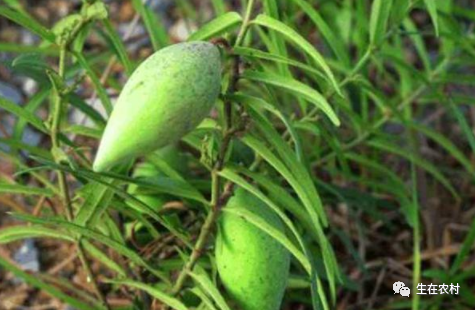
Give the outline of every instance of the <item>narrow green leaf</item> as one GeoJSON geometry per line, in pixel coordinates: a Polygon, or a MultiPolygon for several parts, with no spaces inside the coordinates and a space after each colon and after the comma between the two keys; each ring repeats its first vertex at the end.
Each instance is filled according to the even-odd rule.
{"type": "Polygon", "coordinates": [[[318,30],[322,35],[327,43],[341,62],[347,67],[350,65],[350,60],[343,44],[342,45],[343,40],[341,38],[337,37],[330,27],[321,16],[317,10],[308,2],[305,0],[291,0],[294,2],[309,16],[312,21],[316,26],[318,30]]]}
{"type": "Polygon", "coordinates": [[[69,294],[64,293],[53,285],[48,284],[41,280],[38,276],[22,270],[17,267],[9,262],[5,259],[0,256],[0,266],[11,272],[16,276],[22,279],[27,283],[43,291],[49,295],[62,301],[72,306],[77,309],[81,310],[100,309],[104,310],[105,308],[98,303],[93,306],[77,299],[73,297],[69,296],[69,294]]]}
{"type": "Polygon", "coordinates": [[[302,96],[317,107],[321,109],[326,115],[336,126],[340,126],[340,122],[337,116],[325,98],[318,92],[305,84],[293,79],[263,72],[253,71],[245,71],[242,76],[243,78],[264,83],[275,86],[300,95],[302,96]]]}
{"type": "Polygon", "coordinates": [[[315,310],[319,310],[323,308],[324,310],[328,310],[330,309],[328,303],[327,298],[326,298],[324,289],[319,276],[316,273],[312,275],[311,288],[312,301],[313,309],[315,310]]]}
{"type": "Polygon", "coordinates": [[[211,38],[216,37],[235,28],[242,23],[242,17],[238,13],[234,12],[229,12],[217,17],[201,27],[201,28],[189,36],[188,41],[194,41],[207,40],[211,38]]]}
{"type": "Polygon", "coordinates": [[[280,55],[266,52],[257,49],[246,47],[242,47],[238,46],[233,48],[233,52],[241,56],[256,59],[261,59],[274,62],[286,64],[303,70],[309,73],[311,73],[318,77],[324,79],[328,79],[322,72],[310,66],[290,58],[285,57],[280,55]]]}
{"type": "Polygon", "coordinates": [[[201,300],[206,307],[207,307],[206,310],[217,310],[213,303],[211,299],[208,298],[208,297],[201,288],[197,286],[190,289],[190,293],[191,292],[201,299],[201,300]]]}
{"type": "Polygon", "coordinates": [[[134,281],[128,280],[119,280],[117,281],[111,280],[105,282],[111,283],[128,286],[142,290],[146,292],[163,303],[177,310],[188,310],[188,308],[179,300],[167,294],[156,287],[151,286],[146,284],[134,281]]]}
{"type": "MultiPolygon", "coordinates": [[[[79,211],[74,220],[75,224],[82,226],[89,226],[90,223],[93,228],[94,225],[99,219],[102,214],[107,208],[114,195],[113,191],[112,191],[105,186],[92,182],[94,183],[89,183],[85,189],[82,190],[86,192],[86,195],[85,199],[79,211]]],[[[114,185],[118,185],[117,181],[111,183],[114,185]]],[[[103,180],[106,182],[110,182],[109,180],[103,180]]]]}
{"type": "Polygon", "coordinates": [[[168,284],[169,282],[168,278],[160,271],[153,267],[143,260],[141,256],[125,246],[107,236],[87,228],[62,220],[51,218],[52,219],[47,219],[21,214],[14,214],[15,217],[26,221],[43,225],[50,225],[62,228],[70,232],[90,239],[91,240],[99,242],[109,247],[118,253],[128,258],[133,262],[145,268],[168,284]]]}
{"type": "Polygon", "coordinates": [[[112,104],[106,91],[96,74],[90,65],[85,57],[80,53],[74,53],[75,58],[76,58],[83,69],[84,69],[91,80],[98,95],[102,103],[102,104],[108,115],[110,115],[112,111],[112,104]]]}
{"type": "Polygon", "coordinates": [[[45,188],[38,188],[30,186],[17,184],[13,184],[2,182],[0,182],[0,193],[18,194],[27,195],[40,195],[48,197],[52,197],[54,194],[53,192],[45,188]]]}
{"type": "Polygon", "coordinates": [[[121,199],[114,198],[112,204],[111,202],[111,207],[117,210],[126,216],[137,221],[137,222],[142,224],[149,232],[152,237],[156,239],[160,238],[160,233],[151,221],[146,215],[148,213],[143,213],[132,208],[121,199]]]}
{"type": "Polygon", "coordinates": [[[0,51],[2,52],[21,53],[31,53],[29,52],[39,53],[50,56],[57,56],[59,55],[59,51],[56,47],[52,46],[45,47],[39,46],[27,45],[23,44],[19,44],[8,42],[0,42],[0,51]]]}
{"type": "MultiPolygon", "coordinates": [[[[303,164],[304,163],[298,161],[296,157],[279,133],[275,129],[272,123],[270,122],[253,107],[251,107],[249,112],[259,129],[274,148],[283,160],[286,166],[298,182],[303,192],[308,199],[301,199],[309,209],[314,209],[318,214],[323,225],[327,225],[326,215],[320,198],[312,181],[310,174],[303,164]],[[306,202],[311,202],[311,204],[306,204],[306,202]]],[[[312,211],[308,211],[309,213],[313,213],[312,211]]]]}
{"type": "Polygon", "coordinates": [[[261,173],[251,171],[243,167],[232,167],[236,172],[254,180],[258,184],[267,190],[270,199],[274,200],[279,202],[279,205],[295,216],[306,228],[313,236],[318,243],[317,233],[315,231],[314,224],[310,221],[309,217],[303,206],[290,194],[287,188],[285,188],[273,180],[269,177],[261,173]]]}
{"type": "Polygon", "coordinates": [[[105,253],[99,249],[91,243],[83,239],[81,242],[84,247],[84,248],[91,256],[95,258],[99,261],[104,265],[115,272],[122,277],[127,277],[127,274],[125,270],[115,261],[105,253]]]}
{"type": "Polygon", "coordinates": [[[102,129],[105,127],[106,121],[102,115],[93,107],[89,104],[88,104],[80,97],[76,94],[73,93],[68,96],[68,100],[70,104],[74,107],[78,108],[78,109],[89,117],[89,119],[95,123],[97,127],[102,129]]]}
{"type": "Polygon", "coordinates": [[[12,163],[16,165],[21,171],[25,171],[29,174],[36,180],[57,195],[61,195],[60,191],[59,190],[55,185],[51,183],[49,179],[43,174],[36,172],[36,170],[31,168],[25,164],[17,154],[12,155],[12,154],[2,151],[2,148],[0,148],[0,154],[2,158],[7,159],[12,163]]]}
{"type": "Polygon", "coordinates": [[[469,231],[466,236],[461,248],[456,257],[450,269],[450,274],[454,274],[458,271],[462,264],[465,260],[472,250],[473,246],[475,242],[475,217],[472,221],[469,231]]]}
{"type": "Polygon", "coordinates": [[[169,40],[167,32],[164,28],[163,24],[159,20],[155,13],[141,0],[132,0],[132,3],[136,11],[139,13],[148,32],[154,49],[156,51],[165,46],[169,44],[169,40]]]}
{"type": "Polygon", "coordinates": [[[383,38],[386,32],[388,20],[390,15],[393,0],[374,0],[371,10],[370,25],[370,42],[374,45],[379,44],[383,38]]]}
{"type": "MultiPolygon", "coordinates": [[[[231,310],[227,304],[225,300],[219,291],[208,276],[207,276],[203,270],[200,272],[189,272],[189,274],[193,280],[197,282],[203,289],[214,301],[221,310],[231,310]]],[[[200,271],[199,267],[194,269],[200,271]]]]}
{"type": "MultiPolygon", "coordinates": [[[[404,28],[409,32],[414,33],[408,37],[413,43],[422,62],[427,73],[431,73],[431,67],[430,56],[425,45],[424,39],[422,35],[416,26],[414,22],[410,18],[406,18],[403,22],[404,28]]],[[[410,64],[408,64],[406,58],[402,62],[414,69],[410,64]]],[[[418,74],[422,73],[417,70],[413,70],[418,74]]]]}
{"type": "MultiPolygon", "coordinates": [[[[34,113],[42,104],[47,99],[50,94],[51,90],[49,87],[45,87],[38,92],[33,95],[24,106],[24,109],[34,114],[34,113]]],[[[12,137],[16,139],[21,140],[28,122],[25,118],[19,118],[15,124],[13,132],[12,137]]]]}
{"type": "Polygon", "coordinates": [[[292,42],[299,47],[309,55],[322,69],[328,77],[337,93],[341,95],[342,94],[339,86],[332,72],[326,63],[322,55],[315,49],[313,45],[306,40],[296,31],[285,24],[273,18],[262,14],[257,16],[258,17],[251,22],[254,24],[269,28],[282,34],[288,40],[292,42]]]}
{"type": "Polygon", "coordinates": [[[26,12],[23,7],[19,0],[3,0],[4,3],[9,6],[13,9],[21,12],[22,13],[26,14],[26,12]]]}
{"type": "Polygon", "coordinates": [[[250,147],[283,176],[296,192],[298,196],[303,203],[308,213],[310,219],[313,223],[315,227],[322,253],[328,278],[331,283],[330,287],[332,290],[332,296],[335,296],[334,286],[335,276],[335,272],[337,268],[335,257],[330,245],[323,232],[320,222],[322,221],[325,226],[326,224],[326,219],[322,210],[320,210],[322,216],[319,216],[315,208],[314,202],[309,198],[309,194],[305,189],[306,187],[302,185],[288,168],[283,164],[281,160],[258,139],[249,135],[247,135],[240,139],[250,147]]]}
{"type": "MultiPolygon", "coordinates": [[[[77,177],[80,177],[97,182],[99,184],[107,186],[110,189],[118,196],[130,203],[130,206],[147,215],[164,227],[174,235],[186,245],[191,248],[193,248],[186,237],[166,221],[152,208],[128,193],[122,188],[103,181],[103,177],[108,177],[143,186],[152,186],[153,189],[159,186],[157,185],[150,185],[150,183],[139,182],[134,179],[123,176],[118,174],[108,173],[99,174],[89,171],[83,169],[73,170],[68,166],[56,164],[57,163],[40,158],[32,156],[34,160],[45,165],[41,169],[56,169],[70,173],[77,177]]],[[[204,197],[202,203],[209,205],[208,201],[204,197]]],[[[177,193],[171,192],[172,195],[177,193]]]]}
{"type": "Polygon", "coordinates": [[[52,238],[64,240],[72,242],[74,241],[74,238],[68,235],[67,233],[39,226],[14,226],[6,228],[0,230],[0,244],[4,244],[12,242],[29,238],[52,238]]]}
{"type": "Polygon", "coordinates": [[[255,97],[240,93],[236,93],[229,96],[230,99],[239,102],[246,104],[250,108],[256,110],[260,108],[264,109],[270,112],[279,118],[283,122],[291,136],[295,145],[295,152],[299,161],[302,161],[303,153],[300,140],[295,130],[293,125],[287,117],[279,110],[274,106],[259,97],[255,97]]]}
{"type": "MultiPolygon", "coordinates": [[[[278,32],[270,32],[268,36],[268,40],[263,38],[264,33],[259,28],[260,35],[264,42],[268,50],[273,54],[279,55],[285,57],[289,56],[285,42],[285,38],[278,32]]],[[[279,7],[278,3],[274,0],[263,0],[263,6],[264,14],[277,21],[281,20],[285,24],[290,24],[290,22],[283,19],[281,19],[279,7]]],[[[290,76],[290,71],[288,67],[282,64],[280,64],[278,69],[280,74],[284,76],[290,76]]]]}
{"type": "Polygon", "coordinates": [[[44,27],[35,20],[28,16],[27,16],[20,12],[16,11],[4,6],[0,6],[0,15],[1,15],[19,25],[25,28],[38,35],[43,39],[49,41],[53,43],[55,42],[55,35],[50,31],[44,27]]]}
{"type": "Polygon", "coordinates": [[[82,125],[71,125],[61,130],[65,133],[73,133],[73,134],[81,136],[94,138],[99,140],[102,136],[103,130],[84,126],[82,125]]]}
{"type": "Polygon", "coordinates": [[[316,212],[321,221],[322,225],[327,226],[327,221],[326,216],[321,199],[316,189],[309,172],[301,162],[299,162],[281,136],[270,122],[256,110],[256,107],[250,107],[249,113],[259,129],[281,157],[291,173],[293,174],[299,188],[294,188],[304,205],[311,220],[312,220],[317,240],[322,249],[323,258],[330,286],[332,297],[335,298],[335,283],[336,259],[327,239],[322,232],[321,227],[316,220],[316,212]]]}
{"type": "Polygon", "coordinates": [[[472,130],[469,124],[465,118],[465,117],[458,107],[454,104],[453,99],[452,97],[449,97],[448,103],[460,126],[465,135],[473,153],[475,154],[475,135],[472,130]]]}
{"type": "Polygon", "coordinates": [[[435,0],[424,0],[424,2],[428,10],[430,16],[432,20],[433,25],[435,30],[436,36],[439,36],[438,16],[437,9],[437,5],[435,0]]]}
{"type": "Polygon", "coordinates": [[[21,151],[27,152],[27,153],[46,158],[52,159],[51,153],[43,148],[38,147],[30,145],[25,143],[21,140],[13,139],[14,138],[8,139],[0,138],[0,144],[8,145],[16,150],[21,151]]]}
{"type": "Polygon", "coordinates": [[[455,159],[465,168],[465,170],[471,174],[473,179],[475,177],[475,166],[471,162],[464,154],[451,140],[447,138],[442,134],[424,125],[412,122],[408,125],[420,132],[431,139],[442,147],[455,159]]]}
{"type": "Polygon", "coordinates": [[[7,98],[0,97],[0,107],[8,112],[13,114],[18,117],[26,121],[42,132],[46,133],[47,131],[46,127],[44,126],[43,121],[34,114],[31,112],[12,102],[6,99],[7,98]]]}
{"type": "Polygon", "coordinates": [[[460,197],[458,193],[447,179],[434,165],[413,153],[389,142],[381,139],[373,139],[367,143],[372,147],[396,154],[400,156],[409,160],[429,173],[437,180],[459,201],[460,197]]]}
{"type": "Polygon", "coordinates": [[[225,0],[211,0],[211,2],[213,6],[215,13],[215,15],[221,15],[225,13],[225,0]]]}
{"type": "Polygon", "coordinates": [[[123,65],[125,69],[127,75],[130,76],[133,71],[133,67],[131,62],[129,58],[125,47],[121,39],[115,30],[110,20],[105,18],[102,22],[106,30],[106,32],[114,47],[119,59],[123,65]]]}

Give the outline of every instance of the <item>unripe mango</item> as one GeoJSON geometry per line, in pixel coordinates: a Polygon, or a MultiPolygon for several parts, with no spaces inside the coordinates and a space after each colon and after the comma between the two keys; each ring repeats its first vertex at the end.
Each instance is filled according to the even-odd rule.
{"type": "MultiPolygon", "coordinates": [[[[219,275],[228,293],[236,302],[242,310],[279,310],[287,283],[290,263],[290,253],[280,243],[260,229],[243,218],[232,213],[223,212],[219,220],[219,228],[216,243],[216,262],[219,275]]],[[[258,199],[241,189],[238,189],[235,194],[229,201],[225,208],[243,208],[262,218],[269,224],[283,232],[284,228],[280,218],[258,199]]]]}
{"type": "Polygon", "coordinates": [[[118,99],[104,132],[94,164],[93,169],[98,172],[104,171],[118,163],[150,152],[177,141],[192,130],[208,115],[220,92],[221,78],[221,58],[218,48],[209,42],[192,42],[176,44],[165,48],[153,54],[136,69],[126,84],[118,99]]]}

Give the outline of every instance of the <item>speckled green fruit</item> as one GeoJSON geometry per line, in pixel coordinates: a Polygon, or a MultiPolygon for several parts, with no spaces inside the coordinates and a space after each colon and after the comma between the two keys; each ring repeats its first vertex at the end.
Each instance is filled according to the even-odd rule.
{"type": "Polygon", "coordinates": [[[221,76],[221,60],[218,48],[209,42],[192,42],[172,45],[157,52],[144,61],[134,72],[126,84],[120,95],[105,129],[94,164],[93,169],[98,172],[106,170],[123,161],[143,155],[177,141],[197,126],[208,115],[220,92],[221,76]]]}
{"type": "MultiPolygon", "coordinates": [[[[290,255],[287,249],[266,233],[244,219],[232,213],[223,212],[219,220],[219,228],[216,243],[216,258],[218,273],[228,293],[243,310],[279,310],[287,283],[289,271],[290,255]]],[[[225,208],[243,208],[262,218],[269,224],[280,230],[284,230],[282,222],[268,207],[253,196],[240,189],[238,189],[225,208]]]]}

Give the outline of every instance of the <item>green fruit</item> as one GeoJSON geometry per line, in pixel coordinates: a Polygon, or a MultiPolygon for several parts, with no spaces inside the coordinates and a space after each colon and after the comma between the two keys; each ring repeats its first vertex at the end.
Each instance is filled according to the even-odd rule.
{"type": "MultiPolygon", "coordinates": [[[[219,221],[219,229],[216,244],[216,259],[218,272],[227,291],[240,307],[244,310],[279,310],[287,283],[289,271],[290,254],[280,243],[254,225],[248,222],[244,218],[224,211],[219,221]]],[[[225,208],[243,208],[262,218],[269,224],[282,231],[285,230],[281,221],[268,207],[255,197],[242,190],[238,189],[225,208]]]]}
{"type": "Polygon", "coordinates": [[[135,71],[125,85],[120,95],[105,129],[93,167],[95,171],[100,172],[108,169],[120,162],[143,155],[169,144],[176,142],[193,129],[208,115],[220,92],[221,76],[221,60],[218,48],[209,42],[193,42],[172,45],[157,52],[144,61],[135,71]]]}

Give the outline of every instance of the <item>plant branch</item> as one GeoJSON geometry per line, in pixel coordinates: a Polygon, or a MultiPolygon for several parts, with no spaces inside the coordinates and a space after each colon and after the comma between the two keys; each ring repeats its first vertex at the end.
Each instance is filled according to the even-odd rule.
{"type": "MultiPolygon", "coordinates": [[[[234,186],[231,182],[226,183],[225,188],[221,194],[219,173],[224,166],[226,156],[230,143],[237,132],[241,130],[240,125],[233,129],[233,114],[232,103],[229,99],[224,102],[224,116],[223,137],[216,161],[212,167],[211,176],[211,208],[200,231],[198,238],[190,257],[188,261],[180,273],[174,286],[171,293],[176,296],[181,290],[186,280],[201,256],[207,243],[209,237],[213,229],[221,209],[232,195],[234,186]]],[[[247,31],[254,4],[254,0],[249,0],[246,10],[245,17],[235,42],[234,47],[240,45],[247,31]]],[[[230,84],[227,90],[228,94],[234,93],[237,89],[237,85],[239,78],[239,71],[241,60],[238,55],[233,55],[233,67],[230,79],[230,84]]]]}
{"type": "MultiPolygon", "coordinates": [[[[50,131],[52,147],[52,153],[54,158],[58,164],[60,160],[57,155],[57,151],[60,147],[59,137],[60,129],[60,124],[62,111],[63,99],[60,90],[56,89],[54,93],[54,108],[52,122],[50,131]]],[[[73,217],[71,202],[66,177],[63,171],[58,170],[58,181],[59,185],[66,216],[69,221],[71,221],[73,217]]],[[[60,46],[59,65],[59,69],[58,74],[60,78],[64,78],[65,71],[66,45],[60,46]]]]}
{"type": "MultiPolygon", "coordinates": [[[[61,145],[60,144],[59,137],[61,130],[61,121],[64,102],[62,89],[57,86],[54,93],[54,108],[50,131],[52,147],[51,151],[54,159],[57,164],[61,164],[62,158],[60,150],[61,145]]],[[[107,310],[111,309],[107,303],[106,299],[100,290],[82,246],[81,236],[79,236],[76,242],[76,244],[79,256],[88,278],[88,282],[92,282],[93,287],[101,303],[107,310]]],[[[69,187],[67,181],[66,176],[64,171],[58,170],[57,172],[60,191],[67,220],[72,221],[74,217],[69,191],[69,187]]],[[[64,82],[65,72],[65,67],[67,52],[67,48],[66,44],[60,44],[59,64],[58,75],[64,82]]]]}

